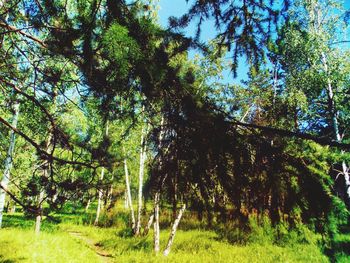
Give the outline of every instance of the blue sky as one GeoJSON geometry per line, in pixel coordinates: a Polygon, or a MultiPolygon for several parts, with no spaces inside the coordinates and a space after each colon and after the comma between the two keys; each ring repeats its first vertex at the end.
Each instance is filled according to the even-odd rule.
{"type": "MultiPolygon", "coordinates": [[[[159,3],[160,7],[159,14],[159,21],[162,26],[167,27],[168,23],[168,17],[173,16],[178,17],[185,13],[190,7],[190,4],[187,4],[185,0],[160,0],[159,3]]],[[[240,61],[238,71],[237,70],[238,75],[237,79],[234,79],[232,73],[228,70],[223,73],[224,79],[222,80],[226,83],[240,83],[240,79],[246,79],[247,73],[247,66],[243,57],[240,61]]],[[[215,26],[210,21],[203,24],[201,36],[201,40],[206,42],[214,38],[216,34],[215,26]]],[[[196,31],[195,23],[191,23],[184,33],[189,36],[194,36],[196,31]]],[[[190,58],[200,51],[196,50],[192,50],[189,54],[190,58]]]]}
{"type": "MultiPolygon", "coordinates": [[[[159,0],[160,9],[159,12],[159,21],[162,26],[167,27],[168,23],[168,18],[171,16],[179,17],[187,11],[190,6],[185,0],[159,0]]],[[[232,74],[230,71],[226,71],[223,73],[224,77],[224,82],[231,83],[240,83],[241,79],[247,79],[247,72],[248,68],[245,59],[241,58],[239,62],[238,72],[237,70],[238,75],[237,79],[234,79],[232,74]]],[[[203,25],[202,30],[201,40],[206,42],[214,37],[216,33],[215,27],[214,27],[212,22],[209,21],[203,25]]],[[[195,32],[195,25],[193,22],[185,31],[186,35],[194,36],[195,32]]],[[[344,0],[344,5],[345,9],[350,10],[350,0],[344,0]]],[[[193,57],[198,51],[194,50],[189,53],[190,57],[193,57]]],[[[346,48],[349,48],[349,44],[345,44],[346,48]]],[[[350,37],[350,35],[345,37],[347,38],[350,37]]]]}

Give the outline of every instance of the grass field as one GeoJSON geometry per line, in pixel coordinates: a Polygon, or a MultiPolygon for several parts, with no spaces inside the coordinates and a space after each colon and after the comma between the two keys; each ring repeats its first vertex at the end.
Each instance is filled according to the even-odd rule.
{"type": "MultiPolygon", "coordinates": [[[[258,262],[326,262],[330,261],[321,251],[316,242],[290,242],[277,245],[275,241],[265,238],[265,231],[253,233],[254,238],[244,244],[233,243],[216,231],[203,229],[199,227],[189,227],[185,220],[176,235],[175,242],[169,256],[155,255],[152,249],[152,232],[146,237],[135,238],[130,236],[129,232],[125,230],[125,223],[120,215],[115,218],[111,227],[97,227],[84,223],[90,219],[79,214],[61,214],[55,216],[55,221],[46,219],[43,223],[42,232],[37,236],[33,232],[34,224],[33,220],[27,219],[20,213],[5,215],[4,228],[0,230],[0,262],[141,262],[197,262],[201,263],[210,262],[245,262],[249,263],[258,262]],[[264,238],[257,238],[259,235],[264,238]]],[[[337,255],[337,262],[350,262],[350,257],[345,253],[350,240],[350,235],[343,235],[338,237],[339,251],[337,255]]],[[[164,247],[170,230],[166,228],[161,233],[161,246],[164,247]]]]}

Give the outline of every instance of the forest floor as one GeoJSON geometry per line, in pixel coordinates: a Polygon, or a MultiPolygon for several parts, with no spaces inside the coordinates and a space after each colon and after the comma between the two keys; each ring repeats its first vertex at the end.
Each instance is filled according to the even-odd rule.
{"type": "MultiPolygon", "coordinates": [[[[60,214],[51,219],[44,219],[40,235],[34,235],[34,220],[25,218],[22,213],[9,214],[4,214],[4,228],[0,230],[0,262],[60,262],[143,262],[198,262],[202,263],[211,262],[311,262],[330,262],[317,245],[313,244],[298,244],[278,245],[268,241],[253,242],[244,244],[233,244],[219,235],[216,231],[190,227],[184,227],[177,232],[170,256],[155,255],[152,250],[152,232],[146,237],[134,238],[126,230],[121,218],[115,219],[112,227],[97,227],[87,224],[85,218],[78,214],[60,214]]],[[[162,227],[161,237],[161,248],[165,246],[169,233],[169,228],[162,227]]],[[[337,262],[350,262],[350,256],[343,253],[338,255],[337,262]]],[[[350,244],[350,235],[344,235],[338,238],[345,244],[350,244]]]]}

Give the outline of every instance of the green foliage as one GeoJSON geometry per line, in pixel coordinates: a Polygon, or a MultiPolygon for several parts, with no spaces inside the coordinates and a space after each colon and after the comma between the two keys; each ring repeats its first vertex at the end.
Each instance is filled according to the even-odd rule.
{"type": "Polygon", "coordinates": [[[114,76],[110,76],[110,81],[114,81],[119,78],[121,79],[125,78],[134,67],[137,62],[141,59],[142,54],[140,48],[137,43],[133,38],[129,36],[129,32],[127,28],[122,26],[117,23],[113,23],[108,29],[105,33],[102,43],[105,51],[108,55],[110,59],[115,71],[113,72],[114,76]]]}
{"type": "Polygon", "coordinates": [[[249,219],[248,223],[250,230],[248,242],[264,245],[262,244],[272,244],[274,240],[275,233],[275,229],[273,228],[270,220],[267,216],[263,216],[259,218],[255,215],[254,214],[249,217],[249,219]]]}
{"type": "MultiPolygon", "coordinates": [[[[19,138],[15,152],[12,184],[10,188],[24,208],[40,208],[38,195],[44,192],[44,215],[58,209],[68,200],[72,200],[71,210],[75,212],[80,204],[95,199],[99,191],[106,196],[114,189],[99,223],[104,229],[92,229],[82,225],[93,222],[93,213],[66,220],[76,221],[80,228],[123,260],[139,261],[152,252],[150,237],[139,239],[129,237],[129,215],[113,210],[113,203],[125,193],[123,160],[129,163],[133,197],[137,183],[141,132],[147,128],[148,164],[146,198],[161,188],[164,206],[172,202],[175,211],[178,201],[184,201],[201,217],[206,214],[208,225],[221,224],[218,236],[208,231],[179,231],[179,240],[169,261],[189,261],[193,258],[186,249],[190,249],[202,260],[210,259],[238,261],[244,260],[239,252],[245,252],[250,262],[258,252],[267,263],[286,257],[296,261],[307,258],[323,261],[318,249],[319,233],[323,233],[323,242],[331,249],[342,225],[346,224],[349,215],[338,187],[336,171],[340,163],[349,159],[349,155],[329,147],[292,138],[303,136],[330,145],[344,132],[344,141],[350,140],[346,132],[349,123],[348,104],[350,63],[347,54],[329,44],[339,26],[334,18],[337,13],[326,15],[324,25],[317,24],[315,9],[319,1],[303,1],[292,10],[286,23],[282,25],[275,43],[271,39],[270,25],[278,23],[273,1],[263,6],[259,0],[228,5],[229,1],[197,1],[185,16],[178,20],[171,19],[173,25],[184,26],[200,15],[200,22],[213,16],[218,30],[223,26],[223,33],[207,47],[174,31],[160,28],[154,21],[155,14],[141,1],[129,3],[122,1],[58,1],[5,2],[11,11],[1,24],[1,77],[0,113],[4,118],[1,123],[8,127],[5,119],[12,119],[11,106],[17,93],[23,113],[16,131],[19,138]],[[220,74],[227,68],[237,69],[238,56],[248,56],[250,79],[241,85],[222,85],[220,74]],[[204,47],[204,56],[189,60],[187,52],[193,46],[204,47]],[[293,250],[298,246],[311,250],[309,258],[304,254],[294,255],[293,250]],[[248,246],[236,247],[217,241],[217,237],[248,246]],[[233,52],[233,63],[224,63],[224,52],[233,52]],[[268,43],[270,64],[266,61],[264,45],[268,43]],[[105,178],[99,178],[102,168],[106,171],[105,178]],[[116,234],[106,227],[115,226],[116,234]],[[305,19],[300,21],[293,12],[305,19]],[[160,128],[160,118],[165,121],[160,128]],[[278,252],[269,255],[274,248],[278,252]],[[330,85],[335,95],[331,95],[330,85]]],[[[0,154],[3,160],[9,143],[7,130],[0,127],[2,142],[0,154]]],[[[202,227],[205,223],[194,221],[189,215],[182,230],[202,227]]],[[[166,211],[161,226],[170,226],[171,213],[166,211]]],[[[162,260],[151,255],[150,260],[162,260]]],[[[333,1],[324,1],[335,7],[333,1]]]]}

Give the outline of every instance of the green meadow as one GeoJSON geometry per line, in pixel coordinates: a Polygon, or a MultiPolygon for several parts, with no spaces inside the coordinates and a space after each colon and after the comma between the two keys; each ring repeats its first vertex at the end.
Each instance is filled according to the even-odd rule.
{"type": "MultiPolygon", "coordinates": [[[[350,256],[347,252],[350,245],[350,235],[340,235],[336,238],[337,242],[337,249],[332,258],[326,255],[325,248],[321,246],[322,237],[312,232],[305,227],[294,231],[281,233],[281,228],[272,227],[268,222],[259,223],[250,222],[251,229],[244,233],[237,229],[233,224],[213,226],[209,228],[193,219],[190,212],[186,213],[180,225],[170,254],[166,257],[161,254],[155,255],[153,248],[153,230],[146,236],[134,237],[127,228],[128,216],[122,208],[117,208],[111,213],[102,215],[100,226],[90,224],[95,214],[76,211],[58,214],[44,219],[40,234],[34,234],[34,220],[26,217],[21,213],[5,214],[3,227],[0,231],[0,262],[120,262],[197,262],[201,263],[208,262],[329,262],[349,262],[350,256]]],[[[160,238],[161,250],[165,246],[169,233],[169,222],[162,221],[160,238]]]]}

